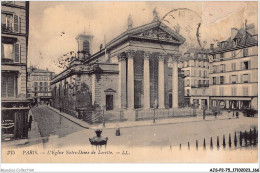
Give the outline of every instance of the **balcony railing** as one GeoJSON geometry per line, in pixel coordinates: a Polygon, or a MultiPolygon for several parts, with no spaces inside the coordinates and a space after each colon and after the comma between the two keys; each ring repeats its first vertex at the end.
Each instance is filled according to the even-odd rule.
{"type": "Polygon", "coordinates": [[[209,87],[209,84],[199,84],[197,85],[192,85],[191,88],[196,88],[205,87],[209,87]]]}

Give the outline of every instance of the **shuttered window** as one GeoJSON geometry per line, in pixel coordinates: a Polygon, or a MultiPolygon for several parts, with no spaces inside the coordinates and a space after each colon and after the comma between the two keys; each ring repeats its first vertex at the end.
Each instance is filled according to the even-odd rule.
{"type": "Polygon", "coordinates": [[[14,18],[14,23],[13,21],[14,29],[13,27],[14,31],[14,32],[18,32],[19,30],[19,19],[18,15],[14,15],[13,20],[14,18]]]}
{"type": "Polygon", "coordinates": [[[20,44],[14,44],[15,54],[15,62],[20,62],[20,44]]]}
{"type": "Polygon", "coordinates": [[[16,93],[17,89],[16,85],[17,83],[17,75],[13,73],[2,73],[1,88],[1,93],[3,98],[9,98],[16,97],[16,93]]]}

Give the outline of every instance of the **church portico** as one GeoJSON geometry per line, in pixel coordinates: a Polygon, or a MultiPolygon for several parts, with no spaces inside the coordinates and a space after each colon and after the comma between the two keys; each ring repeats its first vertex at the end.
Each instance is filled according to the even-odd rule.
{"type": "MultiPolygon", "coordinates": [[[[76,74],[83,79],[92,79],[86,80],[85,85],[89,88],[90,104],[95,105],[94,108],[101,107],[105,107],[106,111],[114,111],[123,112],[125,119],[131,120],[135,120],[135,110],[140,109],[147,110],[155,107],[162,109],[174,108],[178,107],[178,82],[179,84],[178,75],[179,74],[176,57],[179,55],[179,46],[184,43],[185,39],[180,35],[163,24],[156,20],[152,22],[138,27],[131,27],[117,37],[106,43],[105,48],[94,54],[89,56],[85,55],[79,61],[80,64],[75,64],[72,68],[82,65],[89,66],[89,70],[85,68],[76,74]],[[99,70],[90,70],[95,66],[99,70]]],[[[55,81],[64,80],[58,77],[55,81]]],[[[63,77],[66,77],[65,70],[63,77]]],[[[83,109],[89,109],[87,107],[83,109]]]]}
{"type": "Polygon", "coordinates": [[[118,89],[119,93],[118,97],[119,101],[119,108],[128,109],[136,109],[140,108],[149,109],[155,106],[162,109],[172,107],[178,107],[178,97],[178,77],[178,72],[177,61],[176,56],[179,54],[170,54],[159,52],[147,51],[143,51],[127,50],[118,54],[119,74],[119,84],[118,89]],[[168,69],[169,69],[168,63],[169,58],[172,64],[173,68],[172,73],[172,82],[173,90],[172,99],[173,105],[169,105],[168,69]]]}

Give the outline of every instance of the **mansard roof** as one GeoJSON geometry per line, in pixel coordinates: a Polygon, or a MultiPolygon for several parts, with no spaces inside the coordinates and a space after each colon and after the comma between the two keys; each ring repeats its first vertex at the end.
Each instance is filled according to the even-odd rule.
{"type": "Polygon", "coordinates": [[[258,45],[258,43],[257,39],[255,39],[254,35],[252,35],[247,31],[243,28],[239,30],[238,31],[234,38],[232,40],[230,36],[226,41],[224,41],[219,43],[218,47],[212,49],[212,53],[218,53],[230,51],[238,49],[240,49],[252,46],[258,45]],[[219,45],[224,42],[226,43],[223,45],[219,45]]]}

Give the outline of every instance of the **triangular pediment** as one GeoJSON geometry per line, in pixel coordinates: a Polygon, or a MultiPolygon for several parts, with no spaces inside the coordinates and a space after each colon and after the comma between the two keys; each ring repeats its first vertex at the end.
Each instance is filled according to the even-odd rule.
{"type": "Polygon", "coordinates": [[[179,43],[182,44],[185,40],[186,39],[179,34],[174,31],[165,25],[161,24],[158,24],[153,26],[141,28],[136,28],[135,32],[131,33],[130,36],[131,37],[136,37],[146,39],[154,39],[162,41],[166,41],[179,43]]]}

